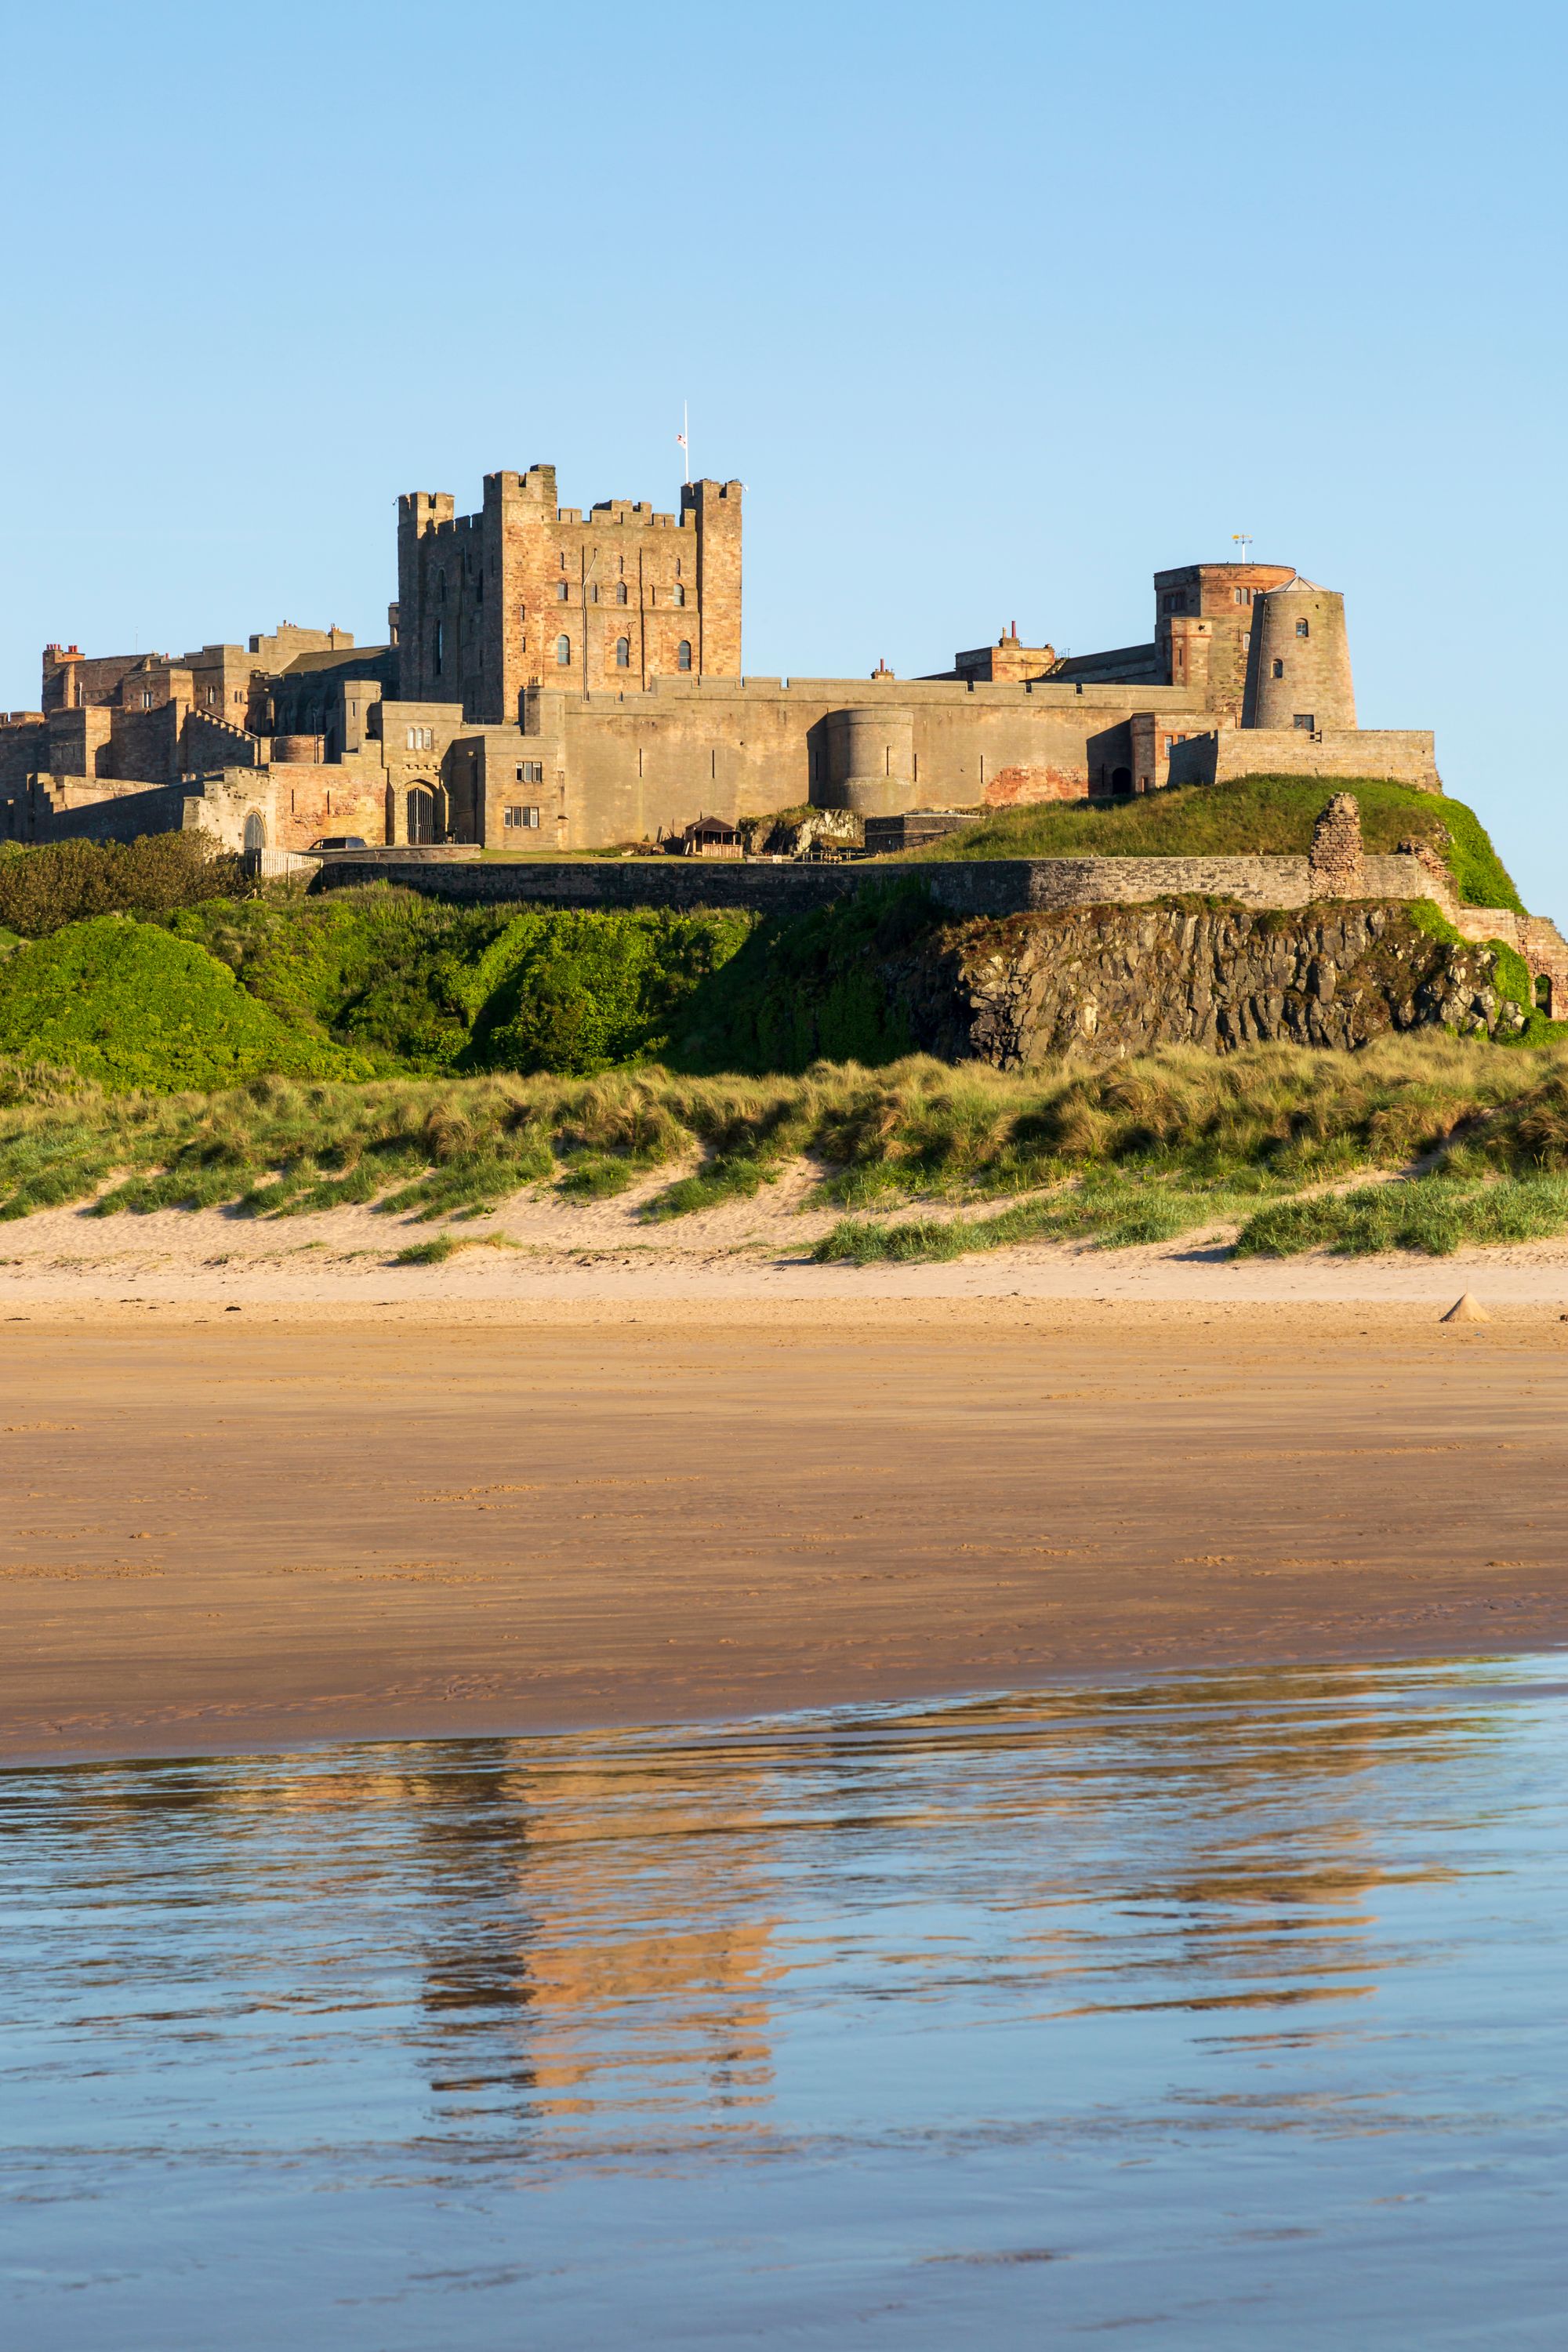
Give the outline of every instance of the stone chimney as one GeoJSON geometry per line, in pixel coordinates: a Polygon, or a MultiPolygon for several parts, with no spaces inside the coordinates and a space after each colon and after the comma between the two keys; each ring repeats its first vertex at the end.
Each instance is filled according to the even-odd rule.
{"type": "Polygon", "coordinates": [[[1352,793],[1339,793],[1332,797],[1316,820],[1310,855],[1310,885],[1313,898],[1357,898],[1364,895],[1363,842],[1359,803],[1352,793]]]}

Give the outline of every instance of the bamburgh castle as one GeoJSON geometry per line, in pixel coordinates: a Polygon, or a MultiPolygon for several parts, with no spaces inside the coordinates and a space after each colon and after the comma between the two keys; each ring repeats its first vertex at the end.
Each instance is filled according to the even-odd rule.
{"type": "Polygon", "coordinates": [[[743,674],[742,484],[702,480],[684,486],[677,512],[613,499],[585,511],[558,504],[552,467],[488,476],[479,511],[458,517],[449,494],[410,492],[398,500],[397,590],[384,645],[360,648],[345,632],[292,627],[178,656],[83,656],[74,645],[45,648],[39,709],[0,715],[0,838],[117,837],[199,824],[236,849],[303,851],[323,837],[358,835],[373,845],[463,843],[545,853],[658,840],[707,815],[730,822],[808,803],[867,815],[1087,798],[1111,801],[1183,782],[1218,783],[1245,773],[1381,777],[1438,792],[1431,733],[1358,730],[1342,597],[1281,565],[1203,562],[1156,573],[1151,641],[1074,658],[1007,633],[933,677],[778,679],[743,674]]]}

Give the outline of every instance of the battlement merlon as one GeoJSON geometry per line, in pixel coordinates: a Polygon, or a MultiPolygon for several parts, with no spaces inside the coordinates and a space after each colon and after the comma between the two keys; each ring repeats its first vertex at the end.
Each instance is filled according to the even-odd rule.
{"type": "Polygon", "coordinates": [[[413,492],[400,495],[397,501],[399,535],[419,536],[435,530],[443,522],[450,522],[455,515],[455,496],[449,493],[413,492]]]}

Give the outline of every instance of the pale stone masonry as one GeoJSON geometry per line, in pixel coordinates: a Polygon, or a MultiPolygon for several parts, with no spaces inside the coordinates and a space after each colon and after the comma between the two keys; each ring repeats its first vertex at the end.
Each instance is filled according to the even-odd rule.
{"type": "Polygon", "coordinates": [[[0,840],[131,834],[166,822],[169,797],[232,846],[300,852],[321,838],[356,835],[375,845],[462,843],[542,853],[658,840],[705,816],[730,823],[805,804],[856,816],[1135,796],[1176,782],[1219,784],[1244,773],[1384,778],[1440,792],[1431,734],[1357,729],[1342,599],[1280,564],[1198,563],[1155,573],[1153,627],[1148,642],[1069,658],[1012,630],[928,677],[748,677],[742,654],[743,486],[737,480],[686,483],[671,509],[612,497],[586,509],[559,505],[554,467],[540,464],[487,476],[479,509],[460,516],[449,492],[409,491],[397,501],[397,588],[385,644],[362,648],[345,632],[293,626],[180,656],[84,656],[75,646],[47,647],[40,709],[0,715],[0,840]]]}

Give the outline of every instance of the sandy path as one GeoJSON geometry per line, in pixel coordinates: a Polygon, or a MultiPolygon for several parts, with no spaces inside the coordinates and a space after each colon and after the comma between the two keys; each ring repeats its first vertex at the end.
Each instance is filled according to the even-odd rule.
{"type": "Polygon", "coordinates": [[[10,1303],[0,1328],[0,1749],[8,1756],[184,1753],[333,1737],[479,1733],[661,1719],[1028,1684],[1205,1661],[1458,1653],[1568,1640],[1563,1465],[1568,1323],[1522,1306],[1486,1327],[1437,1326],[1428,1307],[1166,1306],[861,1295],[858,1301],[451,1302],[437,1316],[400,1305],[370,1320],[287,1319],[284,1307],[125,1307],[63,1321],[10,1303]]]}
{"type": "Polygon", "coordinates": [[[94,1217],[77,1208],[47,1212],[0,1227],[0,1319],[44,1313],[143,1319],[153,1310],[216,1314],[232,1306],[350,1318],[393,1309],[475,1318],[554,1308],[621,1314],[639,1305],[732,1314],[856,1312],[870,1301],[1104,1300],[1250,1306],[1262,1302],[1403,1302],[1444,1307],[1465,1287],[1484,1291],[1488,1303],[1568,1310],[1568,1239],[1462,1253],[1447,1261],[1408,1256],[1230,1261],[1224,1247],[1229,1227],[1150,1247],[1107,1252],[1084,1244],[1038,1244],[936,1265],[863,1268],[810,1264],[809,1247],[840,1213],[805,1205],[809,1172],[795,1168],[754,1198],[658,1225],[640,1221],[638,1204],[669,1180],[663,1171],[618,1201],[572,1202],[549,1191],[521,1193],[493,1217],[443,1228],[355,1208],[288,1219],[253,1219],[218,1211],[94,1217]],[[459,1238],[498,1234],[515,1247],[468,1247],[441,1266],[395,1266],[396,1252],[444,1230],[459,1238]]]}

